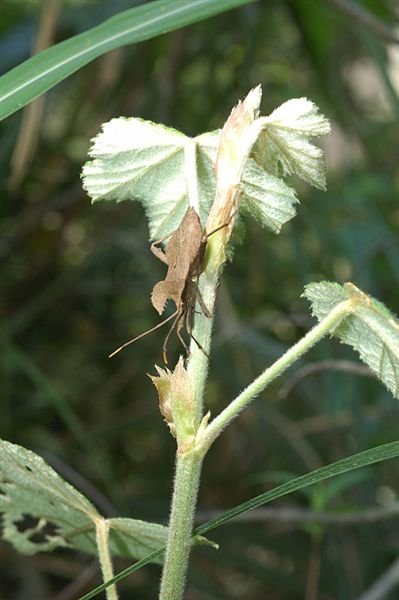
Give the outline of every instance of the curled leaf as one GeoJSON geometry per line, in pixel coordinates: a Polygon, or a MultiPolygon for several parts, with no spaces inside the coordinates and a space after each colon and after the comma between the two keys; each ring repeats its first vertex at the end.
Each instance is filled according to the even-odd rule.
{"type": "Polygon", "coordinates": [[[243,102],[239,102],[232,111],[221,132],[216,161],[216,195],[207,222],[207,232],[224,226],[214,240],[210,240],[210,252],[217,264],[222,264],[225,254],[224,249],[230,237],[235,214],[240,207],[277,233],[283,224],[295,215],[294,203],[298,202],[294,192],[281,178],[294,173],[316,187],[325,189],[325,172],[322,150],[311,143],[310,138],[326,134],[331,130],[328,120],[318,112],[316,105],[306,98],[293,99],[286,102],[266,117],[259,117],[259,108],[261,97],[261,89],[259,85],[249,93],[243,102]]]}
{"type": "Polygon", "coordinates": [[[253,134],[251,126],[259,116],[259,109],[262,93],[261,87],[258,86],[249,92],[244,101],[239,101],[237,105],[233,108],[221,132],[215,166],[215,170],[217,179],[217,193],[221,194],[227,193],[230,188],[240,183],[243,170],[246,161],[250,153],[257,136],[253,134]]]}
{"type": "Polygon", "coordinates": [[[218,264],[224,261],[224,248],[229,240],[234,223],[234,216],[238,209],[238,201],[242,191],[240,186],[244,168],[258,134],[253,125],[259,114],[259,108],[262,94],[261,87],[253,88],[244,100],[239,102],[232,110],[224,126],[220,135],[215,167],[216,179],[216,189],[215,198],[207,222],[207,229],[208,233],[221,227],[216,243],[211,241],[218,264]]]}

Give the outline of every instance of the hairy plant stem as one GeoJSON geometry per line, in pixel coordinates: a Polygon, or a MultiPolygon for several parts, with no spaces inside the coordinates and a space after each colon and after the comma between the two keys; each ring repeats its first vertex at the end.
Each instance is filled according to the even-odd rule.
{"type": "Polygon", "coordinates": [[[339,304],[319,323],[315,326],[300,340],[249,385],[207,426],[202,441],[204,453],[206,452],[225,427],[262,391],[276,378],[319,341],[338,326],[342,320],[351,310],[351,304],[348,300],[339,304]]]}
{"type": "MultiPolygon", "coordinates": [[[[194,514],[196,506],[203,456],[201,451],[191,450],[184,454],[177,453],[176,466],[171,512],[169,523],[167,544],[159,600],[180,600],[183,596],[190,553],[194,514]]],[[[196,427],[200,424],[203,414],[203,395],[208,370],[209,354],[213,319],[200,312],[194,316],[193,336],[200,343],[202,350],[192,339],[190,349],[190,357],[187,368],[194,394],[194,408],[196,427]]],[[[213,315],[218,278],[216,271],[210,273],[204,273],[201,278],[200,290],[204,301],[209,311],[213,315]]]]}
{"type": "MultiPolygon", "coordinates": [[[[213,442],[227,425],[268,385],[285,370],[326,335],[335,329],[351,311],[351,302],[345,301],[338,305],[319,323],[314,327],[279,359],[258,377],[207,426],[201,440],[198,440],[197,447],[183,454],[177,454],[175,479],[166,553],[159,600],[180,600],[183,596],[190,552],[194,513],[196,505],[203,457],[213,442]]],[[[211,340],[212,320],[201,313],[196,316],[193,334],[200,344],[202,349],[192,340],[191,347],[191,355],[187,368],[195,395],[195,411],[197,428],[203,415],[203,395],[208,366],[208,354],[211,340]]],[[[216,269],[202,276],[201,292],[208,309],[213,314],[218,279],[216,269]]]]}
{"type": "Polygon", "coordinates": [[[169,522],[169,532],[163,573],[159,600],[179,600],[183,597],[191,545],[192,530],[202,463],[202,457],[196,453],[191,453],[186,455],[177,456],[171,514],[169,522]]]}
{"type": "MultiPolygon", "coordinates": [[[[96,523],[96,539],[103,580],[105,582],[113,578],[114,575],[113,570],[112,561],[109,548],[109,526],[106,520],[101,518],[96,523]]],[[[111,585],[106,590],[106,596],[107,600],[118,600],[117,590],[115,585],[111,585]]]]}
{"type": "MultiPolygon", "coordinates": [[[[198,427],[203,415],[203,400],[204,390],[208,372],[209,356],[213,323],[213,317],[206,317],[201,311],[195,315],[193,330],[193,338],[199,342],[202,348],[199,348],[196,342],[192,338],[190,346],[190,358],[187,366],[187,370],[195,395],[195,419],[198,427]]],[[[205,272],[202,276],[200,283],[200,291],[206,306],[213,316],[214,311],[218,278],[216,271],[210,273],[205,272]]]]}

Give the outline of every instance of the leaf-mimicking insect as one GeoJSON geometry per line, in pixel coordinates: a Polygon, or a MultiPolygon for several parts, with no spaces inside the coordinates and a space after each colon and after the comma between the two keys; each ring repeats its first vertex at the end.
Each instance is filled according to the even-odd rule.
{"type": "MultiPolygon", "coordinates": [[[[199,217],[194,208],[189,207],[177,229],[170,234],[152,244],[151,249],[154,255],[167,265],[168,269],[164,279],[155,284],[151,296],[151,302],[159,314],[163,313],[168,300],[172,300],[176,307],[175,312],[152,328],[122,345],[109,356],[111,357],[127,346],[171,321],[173,322],[163,343],[163,358],[167,365],[167,344],[172,333],[174,330],[188,354],[188,347],[182,336],[183,329],[192,338],[192,320],[195,304],[197,299],[204,315],[210,317],[211,315],[204,302],[198,287],[198,278],[204,268],[204,261],[207,242],[209,235],[203,231],[199,217]],[[164,252],[158,245],[169,237],[169,241],[164,252]]],[[[195,340],[200,349],[200,344],[195,340]]]]}

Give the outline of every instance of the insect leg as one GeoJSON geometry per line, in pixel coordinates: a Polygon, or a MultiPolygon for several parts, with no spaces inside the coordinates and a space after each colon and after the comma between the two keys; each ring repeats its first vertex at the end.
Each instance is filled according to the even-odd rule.
{"type": "Polygon", "coordinates": [[[192,281],[196,296],[196,300],[199,302],[202,312],[206,317],[211,318],[211,314],[204,301],[201,293],[197,283],[196,281],[192,281]]]}
{"type": "Polygon", "coordinates": [[[187,356],[189,355],[189,348],[186,343],[183,337],[182,336],[181,332],[178,328],[177,333],[177,335],[180,341],[183,346],[187,356]]]}
{"type": "Polygon", "coordinates": [[[171,237],[175,232],[177,230],[175,230],[170,233],[156,241],[153,242],[150,247],[151,252],[160,260],[166,264],[168,264],[168,261],[165,253],[162,249],[157,247],[160,243],[171,237]]]}
{"type": "Polygon", "coordinates": [[[190,334],[192,339],[196,344],[198,348],[202,351],[205,356],[209,359],[209,355],[205,350],[201,344],[199,342],[194,336],[192,333],[190,334]]]}
{"type": "MultiPolygon", "coordinates": [[[[208,354],[192,333],[192,326],[191,321],[192,313],[196,311],[193,310],[193,306],[192,306],[186,311],[185,318],[185,324],[186,330],[189,335],[191,339],[193,339],[197,346],[204,354],[207,358],[210,358],[208,354]]],[[[186,353],[189,354],[189,352],[186,353]]]]}
{"type": "Polygon", "coordinates": [[[163,358],[164,362],[167,366],[168,363],[167,356],[167,345],[170,337],[175,328],[179,326],[179,320],[181,319],[182,315],[181,311],[177,311],[172,315],[176,317],[175,318],[165,338],[162,349],[163,351],[163,358]]]}
{"type": "Polygon", "coordinates": [[[159,242],[155,242],[151,245],[150,249],[153,254],[160,260],[164,263],[168,265],[168,261],[166,255],[161,248],[159,248],[155,245],[159,242]]]}

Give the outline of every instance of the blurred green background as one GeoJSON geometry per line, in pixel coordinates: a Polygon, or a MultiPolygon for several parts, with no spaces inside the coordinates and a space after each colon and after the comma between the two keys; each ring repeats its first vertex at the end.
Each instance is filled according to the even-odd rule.
{"type": "MultiPolygon", "coordinates": [[[[305,301],[299,298],[305,284],[319,280],[351,281],[399,313],[399,44],[388,31],[399,31],[398,3],[394,0],[367,0],[354,4],[373,18],[369,27],[346,11],[350,1],[263,0],[138,45],[118,49],[94,61],[54,88],[35,107],[29,118],[21,111],[0,124],[0,225],[1,407],[0,436],[38,452],[64,477],[85,493],[107,515],[120,515],[167,522],[173,471],[175,445],[158,411],[156,392],[147,376],[161,360],[162,331],[149,336],[109,361],[106,356],[124,341],[158,322],[148,297],[165,270],[149,251],[147,224],[140,203],[91,203],[81,189],[80,174],[91,140],[103,122],[120,115],[138,116],[167,124],[191,135],[221,127],[233,105],[259,82],[263,88],[262,114],[267,114],[288,98],[307,96],[332,120],[333,134],[320,142],[326,151],[328,191],[323,194],[294,179],[301,201],[297,216],[277,237],[249,221],[231,263],[226,266],[219,294],[207,396],[207,407],[215,414],[313,324],[305,301]]],[[[380,464],[288,497],[211,533],[221,549],[199,548],[193,554],[187,599],[350,600],[361,597],[395,560],[399,545],[398,460],[380,464]],[[359,522],[314,522],[314,511],[353,512],[359,522]],[[379,517],[367,520],[363,511],[373,508],[379,517]],[[291,508],[295,518],[288,519],[283,509],[291,508]]],[[[355,354],[337,342],[326,340],[275,383],[223,434],[205,461],[198,513],[202,520],[286,480],[348,455],[397,438],[399,411],[397,401],[360,365],[355,354]]],[[[67,39],[138,3],[132,0],[3,0],[1,8],[0,71],[4,73],[26,59],[38,44],[67,39]]],[[[63,550],[49,555],[19,556],[8,544],[0,544],[0,598],[73,600],[100,582],[94,558],[63,550]]],[[[121,598],[154,599],[157,595],[160,568],[150,565],[120,584],[121,598]]],[[[171,363],[181,350],[175,341],[170,346],[171,363]]],[[[116,560],[117,572],[130,563],[116,560]]],[[[397,598],[393,591],[380,598],[397,598]]]]}

